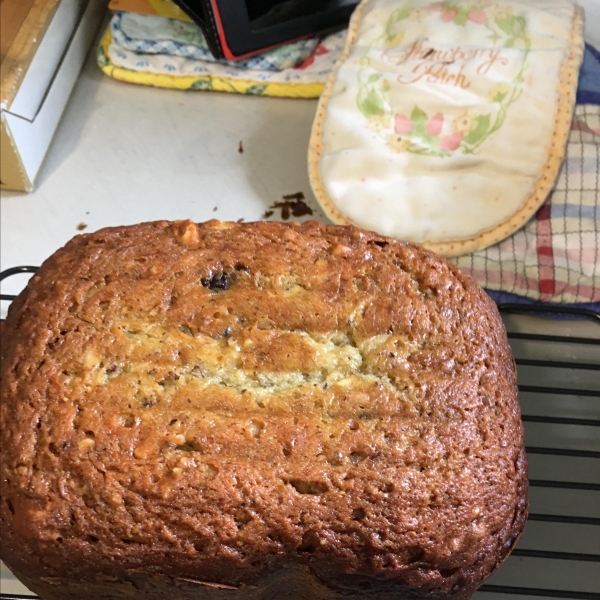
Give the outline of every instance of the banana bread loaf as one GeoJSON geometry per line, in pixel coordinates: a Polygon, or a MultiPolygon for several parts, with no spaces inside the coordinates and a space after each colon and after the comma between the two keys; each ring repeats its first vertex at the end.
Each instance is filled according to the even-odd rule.
{"type": "Polygon", "coordinates": [[[349,227],[269,222],[240,224],[212,221],[198,225],[187,221],[148,223],[77,236],[47,260],[11,307],[2,338],[1,471],[1,558],[28,587],[46,600],[186,600],[221,599],[282,600],[468,598],[509,553],[524,526],[527,510],[526,463],[513,360],[496,306],[471,279],[441,258],[422,248],[349,227]]]}

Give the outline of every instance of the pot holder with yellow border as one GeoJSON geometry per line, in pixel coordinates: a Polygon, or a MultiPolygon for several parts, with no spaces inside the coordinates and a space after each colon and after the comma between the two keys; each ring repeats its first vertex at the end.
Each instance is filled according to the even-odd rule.
{"type": "Polygon", "coordinates": [[[578,73],[583,55],[582,10],[569,0],[453,0],[438,2],[427,0],[363,0],[352,17],[345,49],[322,95],[313,127],[309,153],[309,170],[314,193],[330,218],[337,223],[352,223],[381,233],[416,242],[447,256],[466,254],[499,242],[524,225],[541,205],[554,185],[564,153],[575,101],[578,73]]]}
{"type": "Polygon", "coordinates": [[[135,51],[116,42],[109,27],[102,38],[97,54],[97,61],[104,73],[116,79],[132,83],[172,89],[215,91],[284,97],[318,98],[323,91],[326,80],[342,52],[345,36],[344,31],[329,35],[320,41],[310,56],[297,66],[278,70],[264,70],[206,60],[201,60],[166,51],[162,53],[135,51]]]}

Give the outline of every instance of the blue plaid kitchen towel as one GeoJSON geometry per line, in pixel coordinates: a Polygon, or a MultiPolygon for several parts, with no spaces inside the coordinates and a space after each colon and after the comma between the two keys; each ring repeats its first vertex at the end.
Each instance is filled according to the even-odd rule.
{"type": "Polygon", "coordinates": [[[454,259],[455,263],[475,278],[497,302],[522,302],[531,303],[548,302],[582,306],[600,313],[600,52],[588,43],[579,80],[576,106],[565,157],[556,185],[551,195],[525,227],[497,245],[475,253],[454,259]]]}

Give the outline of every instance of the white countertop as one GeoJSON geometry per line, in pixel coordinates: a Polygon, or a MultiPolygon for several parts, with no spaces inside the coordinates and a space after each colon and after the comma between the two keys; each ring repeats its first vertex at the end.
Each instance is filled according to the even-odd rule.
{"type": "MultiPolygon", "coordinates": [[[[198,222],[214,218],[225,220],[259,220],[265,211],[285,194],[303,193],[319,221],[324,219],[311,192],[307,172],[307,152],[310,130],[316,107],[316,100],[278,99],[207,92],[182,92],[143,87],[115,81],[101,73],[91,53],[66,109],[33,192],[29,194],[1,191],[1,269],[22,265],[37,265],[76,234],[79,223],[86,223],[86,232],[105,227],[161,219],[191,219],[198,222]],[[242,140],[244,152],[237,151],[242,140]]],[[[2,293],[18,293],[26,281],[26,276],[13,276],[2,284],[2,293]]],[[[2,302],[3,317],[8,303],[2,302]]]]}

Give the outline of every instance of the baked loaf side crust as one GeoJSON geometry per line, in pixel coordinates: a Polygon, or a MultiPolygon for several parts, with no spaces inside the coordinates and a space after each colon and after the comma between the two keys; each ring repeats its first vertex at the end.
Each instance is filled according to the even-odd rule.
{"type": "Polygon", "coordinates": [[[468,276],[428,250],[349,227],[271,223],[232,224],[213,221],[199,225],[188,222],[154,222],[78,236],[48,259],[10,309],[2,340],[1,469],[1,557],[34,592],[49,600],[83,598],[301,598],[467,598],[506,556],[523,529],[527,508],[526,466],[514,364],[501,320],[493,302],[468,276]]]}

